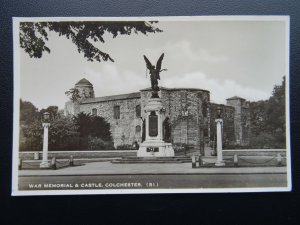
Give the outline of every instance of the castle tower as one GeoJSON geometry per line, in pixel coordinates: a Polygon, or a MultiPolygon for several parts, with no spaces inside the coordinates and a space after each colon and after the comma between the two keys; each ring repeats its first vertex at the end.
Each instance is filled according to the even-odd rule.
{"type": "Polygon", "coordinates": [[[89,98],[94,98],[95,96],[93,88],[93,86],[87,79],[83,78],[75,84],[75,87],[78,91],[79,97],[80,95],[80,100],[86,99],[89,98]]]}
{"type": "Polygon", "coordinates": [[[86,79],[84,78],[82,79],[76,83],[74,88],[78,90],[78,93],[79,97],[76,97],[76,101],[69,101],[65,103],[65,107],[64,112],[65,115],[78,115],[76,114],[80,113],[80,102],[85,99],[90,98],[94,98],[95,96],[93,88],[93,85],[86,79]]]}
{"type": "Polygon", "coordinates": [[[235,96],[227,99],[227,105],[230,106],[234,107],[235,111],[234,116],[234,124],[235,136],[236,144],[241,145],[247,145],[249,141],[248,139],[248,135],[249,129],[247,125],[249,122],[250,118],[249,109],[247,103],[244,98],[238,97],[239,96],[235,96]]]}

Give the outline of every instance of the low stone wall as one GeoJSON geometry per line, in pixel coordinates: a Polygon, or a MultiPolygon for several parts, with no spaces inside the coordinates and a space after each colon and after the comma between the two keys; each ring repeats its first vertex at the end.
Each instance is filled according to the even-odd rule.
{"type": "MultiPolygon", "coordinates": [[[[137,154],[137,150],[112,150],[110,151],[49,151],[48,154],[48,158],[50,159],[54,157],[58,159],[69,159],[71,155],[72,155],[74,159],[79,158],[87,158],[85,159],[92,158],[100,158],[119,157],[123,157],[136,156],[137,154]]],[[[30,160],[35,159],[35,154],[39,153],[38,154],[38,159],[42,159],[42,151],[37,152],[35,151],[31,151],[29,152],[19,152],[19,155],[20,159],[25,160],[30,160]]]]}
{"type": "Polygon", "coordinates": [[[236,154],[239,156],[275,156],[279,153],[280,153],[282,157],[286,157],[286,149],[245,149],[241,150],[223,150],[223,156],[232,156],[236,154]]]}

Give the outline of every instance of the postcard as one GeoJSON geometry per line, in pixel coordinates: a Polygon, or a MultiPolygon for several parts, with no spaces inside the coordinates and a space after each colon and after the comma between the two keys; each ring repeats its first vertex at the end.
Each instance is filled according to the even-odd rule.
{"type": "Polygon", "coordinates": [[[55,17],[13,18],[14,58],[14,115],[12,196],[30,195],[130,194],[169,193],[267,192],[292,191],[289,116],[289,16],[197,16],[193,17],[55,17]]]}

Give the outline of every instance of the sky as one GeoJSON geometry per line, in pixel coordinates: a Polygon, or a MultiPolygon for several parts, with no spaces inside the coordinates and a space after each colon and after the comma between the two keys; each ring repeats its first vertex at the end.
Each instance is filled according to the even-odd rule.
{"type": "Polygon", "coordinates": [[[72,42],[64,37],[60,37],[55,33],[50,32],[47,45],[51,50],[51,54],[45,53],[41,59],[31,58],[21,48],[20,53],[20,96],[23,100],[32,102],[39,110],[55,104],[62,110],[68,98],[64,93],[71,88],[82,78],[86,78],[93,84],[96,97],[136,92],[150,86],[150,79],[146,74],[146,65],[142,55],[147,56],[154,65],[161,54],[166,53],[161,66],[168,70],[160,73],[159,86],[170,88],[198,88],[210,91],[211,101],[217,103],[225,104],[227,98],[237,95],[251,101],[264,100],[270,97],[275,84],[281,84],[282,78],[286,74],[287,68],[286,61],[287,55],[286,24],[282,21],[219,21],[161,21],[154,25],[163,30],[164,32],[146,35],[140,34],[133,34],[114,38],[109,34],[105,34],[105,43],[94,43],[103,51],[109,53],[115,62],[88,62],[72,42]]]}

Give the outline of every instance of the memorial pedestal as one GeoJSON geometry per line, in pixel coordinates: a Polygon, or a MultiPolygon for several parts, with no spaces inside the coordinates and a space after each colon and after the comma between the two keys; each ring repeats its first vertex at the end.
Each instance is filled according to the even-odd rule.
{"type": "Polygon", "coordinates": [[[164,118],[164,112],[161,100],[160,98],[151,98],[145,108],[146,116],[145,120],[146,130],[145,141],[141,144],[137,153],[137,157],[173,157],[175,154],[171,143],[167,143],[163,141],[163,126],[162,126],[164,118]]]}

